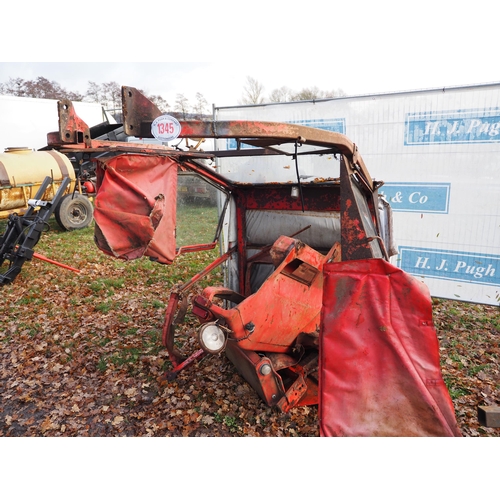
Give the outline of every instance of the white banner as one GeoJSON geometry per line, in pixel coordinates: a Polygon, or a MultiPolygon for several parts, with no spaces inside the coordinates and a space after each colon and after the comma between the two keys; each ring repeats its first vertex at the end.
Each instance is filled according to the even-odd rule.
{"type": "MultiPolygon", "coordinates": [[[[428,286],[432,296],[486,304],[499,305],[500,301],[500,84],[496,84],[339,98],[327,100],[248,106],[214,108],[215,119],[221,121],[245,119],[252,120],[287,122],[327,129],[345,134],[356,144],[372,176],[386,183],[379,191],[385,194],[394,211],[394,233],[399,253],[391,259],[400,268],[422,279],[428,286]]],[[[242,160],[241,168],[224,171],[226,163],[221,164],[221,172],[236,180],[247,182],[283,181],[294,180],[294,165],[276,164],[271,178],[269,168],[259,171],[253,167],[248,168],[248,160],[242,160]]],[[[307,175],[308,165],[301,166],[301,174],[307,175]]]]}

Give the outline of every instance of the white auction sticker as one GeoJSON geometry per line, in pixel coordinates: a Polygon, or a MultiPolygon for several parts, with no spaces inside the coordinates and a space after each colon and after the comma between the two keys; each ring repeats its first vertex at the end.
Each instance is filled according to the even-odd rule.
{"type": "Polygon", "coordinates": [[[165,142],[176,139],[180,134],[181,130],[181,126],[179,122],[175,117],[166,114],[158,117],[152,122],[151,129],[152,134],[156,139],[160,141],[165,142]]]}

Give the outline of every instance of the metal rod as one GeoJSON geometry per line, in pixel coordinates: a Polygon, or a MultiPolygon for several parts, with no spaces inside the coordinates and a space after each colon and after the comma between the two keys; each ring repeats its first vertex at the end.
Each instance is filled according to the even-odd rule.
{"type": "Polygon", "coordinates": [[[63,264],[48,258],[36,252],[34,252],[32,256],[38,259],[58,266],[72,271],[76,273],[80,273],[80,270],[72,267],[65,264],[63,264]]]}

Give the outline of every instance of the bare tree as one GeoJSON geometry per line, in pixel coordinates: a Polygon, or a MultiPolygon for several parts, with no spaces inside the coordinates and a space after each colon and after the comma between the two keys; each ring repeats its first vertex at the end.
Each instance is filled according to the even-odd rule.
{"type": "Polygon", "coordinates": [[[339,88],[331,91],[330,91],[332,95],[328,97],[340,97],[347,96],[346,92],[339,88]]]}
{"type": "MultiPolygon", "coordinates": [[[[304,88],[298,92],[286,86],[282,86],[273,90],[269,95],[269,102],[273,102],[277,103],[282,102],[325,99],[340,96],[346,96],[345,92],[340,89],[329,91],[325,91],[320,89],[316,86],[304,88]]],[[[265,100],[263,94],[264,86],[252,77],[248,76],[246,85],[243,90],[243,95],[240,104],[262,104],[265,100]]]]}
{"type": "Polygon", "coordinates": [[[291,100],[293,101],[314,100],[332,98],[334,97],[346,95],[341,89],[329,91],[320,90],[317,86],[303,88],[300,92],[293,95],[291,100]]]}
{"type": "Polygon", "coordinates": [[[159,95],[147,95],[146,93],[142,92],[149,100],[155,104],[162,113],[168,113],[170,109],[170,105],[169,104],[164,98],[159,95]]]}
{"type": "Polygon", "coordinates": [[[24,80],[21,78],[11,78],[4,84],[0,84],[0,93],[8,95],[12,95],[20,97],[26,97],[48,99],[62,99],[66,98],[75,101],[80,101],[84,98],[81,94],[73,92],[69,92],[60,86],[60,84],[54,81],[50,81],[46,78],[40,76],[33,80],[24,80]]]}
{"type": "Polygon", "coordinates": [[[103,83],[101,87],[102,91],[102,97],[103,101],[102,104],[106,103],[106,107],[113,109],[117,109],[121,108],[121,87],[116,81],[110,81],[112,82],[103,83]]]}
{"type": "Polygon", "coordinates": [[[24,80],[20,78],[9,78],[9,80],[5,83],[0,84],[0,94],[5,95],[11,95],[19,97],[25,97],[24,80]]]}
{"type": "Polygon", "coordinates": [[[242,104],[262,104],[264,101],[263,93],[264,89],[263,85],[255,79],[253,77],[247,76],[247,82],[243,89],[242,104]]]}
{"type": "Polygon", "coordinates": [[[95,103],[99,103],[103,102],[103,93],[102,86],[96,82],[88,81],[87,90],[85,94],[85,100],[95,103]]]}
{"type": "Polygon", "coordinates": [[[311,100],[320,99],[323,97],[322,92],[318,87],[315,86],[311,87],[304,88],[293,96],[293,100],[296,101],[311,100]]]}
{"type": "Polygon", "coordinates": [[[291,89],[286,86],[281,87],[273,90],[269,96],[270,103],[271,102],[287,102],[293,100],[294,93],[291,89]]]}
{"type": "Polygon", "coordinates": [[[207,101],[201,93],[197,92],[196,95],[196,101],[193,108],[194,112],[199,120],[200,119],[201,119],[203,115],[207,112],[207,108],[208,104],[207,101]]]}
{"type": "Polygon", "coordinates": [[[188,99],[182,94],[177,94],[175,104],[175,111],[183,115],[183,119],[186,119],[186,116],[189,112],[190,107],[188,99]]]}
{"type": "MultiPolygon", "coordinates": [[[[56,81],[50,81],[44,77],[39,77],[33,80],[24,80],[21,78],[10,78],[6,83],[0,83],[0,95],[11,95],[19,97],[28,97],[54,99],[61,99],[65,98],[74,101],[82,101],[98,103],[109,110],[121,110],[121,87],[114,81],[100,84],[92,81],[88,81],[87,91],[83,95],[78,93],[67,91],[60,86],[56,81]]],[[[170,107],[167,101],[159,95],[152,95],[148,96],[144,91],[140,91],[147,97],[163,112],[168,112],[170,107]]],[[[181,109],[184,113],[188,111],[189,105],[188,100],[183,97],[181,109]]],[[[198,101],[198,106],[202,106],[206,102],[201,94],[197,95],[198,101]]]]}

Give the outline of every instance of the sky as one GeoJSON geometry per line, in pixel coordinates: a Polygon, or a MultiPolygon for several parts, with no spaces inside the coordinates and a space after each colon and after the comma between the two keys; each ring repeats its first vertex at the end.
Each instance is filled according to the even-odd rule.
{"type": "Polygon", "coordinates": [[[55,81],[68,91],[86,92],[89,80],[99,84],[114,81],[121,85],[137,87],[150,94],[161,95],[171,106],[179,93],[193,103],[197,92],[201,93],[210,105],[231,106],[240,104],[248,75],[260,82],[266,94],[283,85],[296,90],[315,86],[322,90],[340,89],[349,95],[357,95],[500,82],[500,67],[497,63],[498,32],[495,1],[490,0],[464,4],[447,0],[422,0],[412,3],[389,0],[370,1],[352,0],[348,2],[311,0],[306,3],[293,0],[268,2],[255,0],[250,5],[222,0],[190,5],[184,9],[178,4],[143,1],[140,7],[117,9],[89,0],[82,6],[69,7],[66,3],[54,0],[50,11],[42,3],[33,4],[28,14],[20,12],[18,4],[3,6],[3,18],[14,21],[5,23],[0,34],[0,83],[12,78],[32,79],[41,76],[55,81]]]}
{"type": "Polygon", "coordinates": [[[473,70],[465,72],[460,68],[434,71],[430,74],[402,72],[393,74],[390,78],[381,71],[373,71],[368,78],[355,78],[332,67],[326,67],[322,64],[311,65],[306,71],[298,71],[295,66],[281,67],[278,72],[276,64],[267,62],[247,63],[235,63],[228,67],[222,67],[217,62],[161,62],[153,63],[131,62],[5,62],[0,65],[0,83],[18,77],[28,80],[41,76],[58,83],[67,90],[85,93],[90,81],[100,84],[112,81],[144,90],[148,94],[161,95],[172,107],[179,93],[183,95],[193,104],[199,91],[211,106],[231,106],[240,104],[248,76],[262,83],[265,96],[274,89],[285,86],[298,91],[306,87],[317,87],[322,90],[342,89],[348,95],[368,94],[473,84],[500,81],[500,68],[493,65],[478,66],[473,70]]]}

